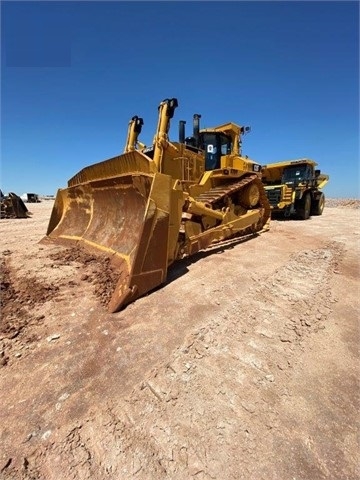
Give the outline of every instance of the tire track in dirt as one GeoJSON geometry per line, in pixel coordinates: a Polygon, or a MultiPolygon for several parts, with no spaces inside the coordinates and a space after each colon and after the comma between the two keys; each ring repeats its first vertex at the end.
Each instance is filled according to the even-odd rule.
{"type": "MultiPolygon", "coordinates": [[[[287,263],[246,291],[242,299],[235,285],[228,290],[232,302],[221,316],[209,313],[208,321],[187,336],[185,344],[174,353],[168,363],[157,368],[141,383],[125,401],[110,402],[102,414],[89,417],[69,431],[65,438],[62,431],[47,444],[34,450],[24,461],[22,472],[11,473],[7,478],[52,478],[56,479],[125,478],[158,479],[193,478],[199,479],[222,478],[233,479],[266,478],[256,472],[256,459],[260,457],[266,460],[273,452],[269,443],[275,432],[278,439],[284,438],[292,432],[282,431],[279,422],[281,402],[292,393],[286,390],[286,382],[277,381],[289,377],[302,349],[302,340],[324,328],[331,312],[331,304],[337,300],[332,297],[329,281],[336,268],[343,246],[333,241],[322,248],[302,251],[292,255],[287,263]],[[219,342],[220,338],[226,338],[226,344],[219,342]]],[[[315,478],[320,478],[321,466],[313,464],[315,478]]]]}

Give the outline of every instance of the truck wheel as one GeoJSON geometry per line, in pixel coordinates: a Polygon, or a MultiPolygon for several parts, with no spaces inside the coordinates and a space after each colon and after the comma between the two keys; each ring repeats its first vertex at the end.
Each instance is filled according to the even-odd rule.
{"type": "Polygon", "coordinates": [[[324,209],[325,203],[325,196],[322,192],[319,198],[319,199],[314,202],[313,203],[311,211],[312,216],[313,215],[322,215],[324,209]]]}
{"type": "Polygon", "coordinates": [[[303,220],[309,219],[310,215],[311,207],[311,198],[309,193],[306,193],[302,199],[297,210],[298,217],[303,220]]]}

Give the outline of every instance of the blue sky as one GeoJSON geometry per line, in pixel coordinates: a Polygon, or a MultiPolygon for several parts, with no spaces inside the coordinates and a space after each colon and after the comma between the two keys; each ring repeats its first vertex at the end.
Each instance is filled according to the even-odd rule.
{"type": "Polygon", "coordinates": [[[230,121],[252,127],[251,133],[244,138],[243,152],[262,164],[293,158],[308,157],[318,162],[320,169],[332,177],[324,192],[331,197],[359,197],[359,2],[292,2],[238,2],[234,1],[132,2],[6,2],[1,3],[1,188],[3,192],[53,194],[83,167],[123,152],[128,122],[133,115],[142,116],[145,122],[140,140],[147,144],[151,143],[157,123],[157,106],[165,98],[178,97],[179,105],[171,126],[170,137],[177,141],[179,120],[186,120],[187,135],[191,133],[193,113],[201,113],[201,127],[209,127],[230,121]]]}

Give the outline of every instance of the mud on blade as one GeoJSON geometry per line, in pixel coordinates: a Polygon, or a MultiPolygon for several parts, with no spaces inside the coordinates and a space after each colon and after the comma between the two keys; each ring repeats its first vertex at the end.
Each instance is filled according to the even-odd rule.
{"type": "Polygon", "coordinates": [[[119,278],[108,306],[109,312],[114,312],[162,283],[166,280],[169,253],[168,248],[171,197],[173,192],[171,178],[161,174],[127,174],[91,181],[66,188],[58,191],[49,224],[47,235],[43,240],[65,245],[79,245],[87,249],[111,256],[112,264],[119,272],[119,278]]]}

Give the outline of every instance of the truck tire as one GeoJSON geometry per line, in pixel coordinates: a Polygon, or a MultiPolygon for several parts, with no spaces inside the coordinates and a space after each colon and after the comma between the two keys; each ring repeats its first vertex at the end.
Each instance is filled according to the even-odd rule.
{"type": "Polygon", "coordinates": [[[311,210],[311,197],[309,193],[306,193],[301,200],[297,209],[297,214],[300,219],[305,220],[309,219],[311,210]]]}
{"type": "Polygon", "coordinates": [[[311,215],[322,215],[324,209],[325,203],[325,196],[322,192],[319,198],[319,199],[313,202],[311,210],[311,215]]]}

